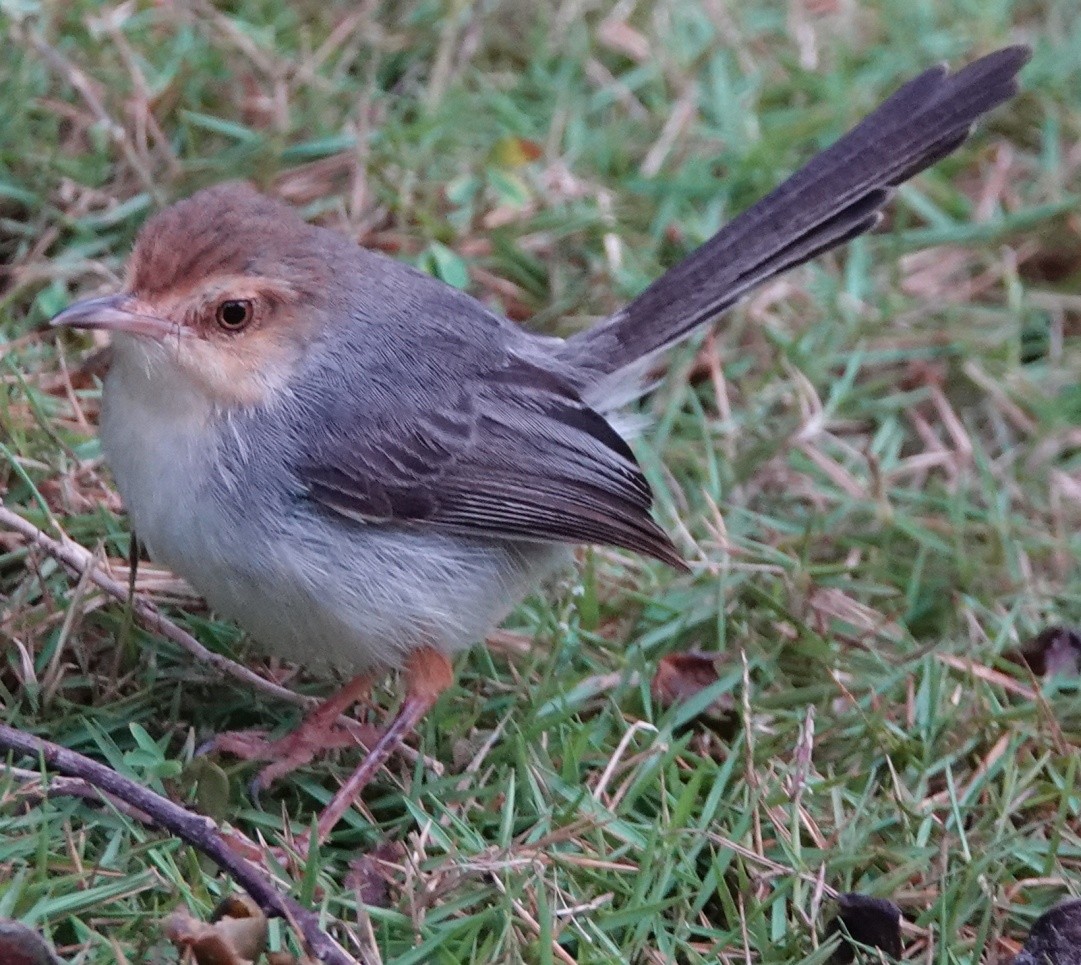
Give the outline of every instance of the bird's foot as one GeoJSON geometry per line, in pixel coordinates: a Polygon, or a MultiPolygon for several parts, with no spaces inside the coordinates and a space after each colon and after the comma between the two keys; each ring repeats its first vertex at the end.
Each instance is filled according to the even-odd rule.
{"type": "Polygon", "coordinates": [[[393,752],[402,746],[405,739],[417,726],[439,697],[453,683],[453,671],[447,655],[433,648],[423,647],[412,652],[405,662],[406,697],[396,716],[374,744],[368,744],[369,750],[365,758],[342,786],[319,816],[315,833],[319,843],[325,842],[338,822],[359,796],[361,791],[393,752]]]}
{"type": "Polygon", "coordinates": [[[198,750],[200,754],[223,752],[244,760],[271,761],[259,773],[250,786],[252,796],[256,797],[276,780],[311,762],[314,758],[327,751],[360,746],[373,747],[379,742],[380,732],[377,728],[340,716],[355,703],[367,696],[371,683],[370,677],[363,675],[355,678],[308,714],[293,731],[280,738],[269,739],[265,730],[233,731],[217,735],[198,750]]]}
{"type": "Polygon", "coordinates": [[[250,792],[255,798],[279,779],[306,765],[319,756],[330,751],[358,747],[372,747],[378,742],[381,732],[379,728],[356,721],[315,722],[307,717],[296,729],[280,738],[270,739],[265,730],[231,731],[218,734],[199,749],[199,754],[225,753],[244,761],[270,761],[250,783],[250,792]]]}

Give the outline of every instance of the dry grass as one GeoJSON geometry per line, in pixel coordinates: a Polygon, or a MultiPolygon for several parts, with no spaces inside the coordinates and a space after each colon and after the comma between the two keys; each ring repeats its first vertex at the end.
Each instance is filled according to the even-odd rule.
{"type": "MultiPolygon", "coordinates": [[[[104,4],[3,3],[0,150],[0,487],[5,505],[50,533],[66,532],[126,580],[127,526],[93,434],[99,399],[93,342],[44,333],[39,325],[74,296],[116,283],[134,230],[151,209],[208,182],[244,176],[370,245],[414,262],[544,330],[567,331],[609,311],[918,69],[1023,38],[1037,48],[1019,99],[988,122],[969,146],[902,191],[887,232],[762,289],[717,331],[676,354],[644,408],[654,427],[637,449],[660,495],[660,514],[695,567],[688,578],[613,552],[590,553],[578,582],[519,609],[490,650],[475,649],[419,737],[424,757],[397,760],[326,848],[282,870],[295,896],[338,920],[340,940],[384,961],[818,962],[831,893],[854,889],[892,898],[905,910],[907,957],[935,962],[1004,962],[1039,911],[1076,888],[1081,852],[1077,764],[1081,714],[1075,678],[1039,679],[1002,655],[1048,625],[1081,617],[1081,398],[1076,385],[1081,356],[1081,21],[1068,0],[905,6],[884,3],[563,3],[545,12],[523,5],[190,3],[104,4]],[[720,681],[696,702],[656,707],[648,685],[661,656],[689,649],[720,653],[720,681]],[[730,728],[713,731],[694,718],[717,697],[736,708],[730,728]]],[[[286,706],[211,671],[169,641],[136,628],[127,609],[6,531],[0,534],[0,696],[8,722],[42,733],[275,845],[304,830],[351,762],[310,766],[255,806],[243,795],[246,767],[193,762],[193,747],[217,728],[288,724],[286,706]]],[[[170,961],[159,923],[179,902],[204,919],[228,885],[182,846],[82,800],[53,799],[23,809],[17,773],[0,786],[0,913],[39,926],[77,962],[170,961]]],[[[171,577],[143,562],[136,586],[210,650],[248,660],[246,643],[171,577]]],[[[250,654],[251,666],[293,689],[320,694],[321,683],[250,654]]]]}

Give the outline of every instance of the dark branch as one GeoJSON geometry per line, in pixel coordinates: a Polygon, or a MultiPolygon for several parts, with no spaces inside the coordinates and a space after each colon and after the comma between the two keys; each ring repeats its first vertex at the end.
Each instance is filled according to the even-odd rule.
{"type": "Polygon", "coordinates": [[[0,724],[0,747],[16,754],[43,760],[48,767],[66,776],[81,779],[150,817],[155,824],[167,830],[210,858],[250,895],[267,915],[284,918],[303,937],[309,953],[328,965],[355,965],[356,960],[320,927],[318,916],[281,892],[263,871],[234,851],[213,821],[190,811],[122,776],[113,770],[82,755],[4,724],[0,724]]]}

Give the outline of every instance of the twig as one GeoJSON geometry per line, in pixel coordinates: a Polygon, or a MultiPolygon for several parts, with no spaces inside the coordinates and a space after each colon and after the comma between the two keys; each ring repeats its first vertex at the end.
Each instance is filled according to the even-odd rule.
{"type": "Polygon", "coordinates": [[[127,817],[149,826],[154,826],[153,818],[145,813],[106,793],[89,782],[79,778],[60,776],[53,776],[44,784],[42,772],[8,765],[3,773],[17,780],[25,782],[18,790],[23,801],[31,806],[53,797],[74,797],[96,804],[105,803],[127,817]]]}
{"type": "Polygon", "coordinates": [[[191,812],[156,793],[133,782],[109,768],[73,751],[0,723],[0,747],[12,752],[43,760],[51,768],[67,776],[83,780],[152,818],[155,824],[166,829],[211,859],[248,893],[266,914],[283,918],[303,936],[308,952],[329,965],[356,965],[356,960],[320,927],[318,916],[281,892],[269,878],[252,863],[233,851],[214,822],[208,818],[191,812]]]}
{"type": "MultiPolygon", "coordinates": [[[[152,816],[130,805],[86,780],[79,778],[53,775],[47,777],[38,771],[8,765],[3,773],[17,780],[25,782],[18,789],[18,793],[25,804],[33,805],[54,797],[75,797],[93,804],[104,804],[127,817],[155,829],[158,825],[152,816]]],[[[222,835],[237,854],[254,862],[266,852],[261,846],[238,830],[234,828],[222,835]]]]}
{"type": "MultiPolygon", "coordinates": [[[[158,610],[153,603],[130,592],[130,588],[105,572],[92,553],[62,533],[60,539],[54,539],[24,518],[6,508],[0,499],[0,527],[17,533],[66,566],[78,577],[86,575],[90,581],[122,604],[130,604],[135,617],[146,630],[158,633],[175,643],[197,660],[210,665],[221,673],[266,695],[308,710],[318,707],[322,702],[319,698],[303,695],[268,680],[235,661],[209,650],[158,610]]],[[[403,744],[396,751],[408,761],[422,760],[427,768],[437,774],[442,774],[442,764],[403,744]]],[[[339,721],[342,726],[353,727],[354,719],[344,714],[339,721]]]]}
{"type": "Polygon", "coordinates": [[[79,544],[64,536],[59,540],[50,537],[32,523],[8,509],[0,502],[0,526],[18,533],[69,568],[78,576],[89,573],[89,579],[105,592],[125,605],[130,601],[134,614],[145,629],[160,634],[178,645],[199,661],[210,665],[223,674],[267,695],[303,708],[312,708],[320,702],[316,699],[304,696],[266,679],[238,663],[207,649],[192,636],[167,618],[150,602],[139,597],[130,597],[127,586],[112,578],[97,565],[92,554],[79,544]]]}
{"type": "Polygon", "coordinates": [[[57,49],[48,44],[38,33],[31,31],[20,37],[35,49],[49,67],[64,81],[71,85],[80,96],[98,123],[102,126],[119,149],[151,197],[160,201],[162,196],[161,188],[134,145],[129,139],[123,126],[109,114],[98,93],[97,85],[80,69],[72,63],[57,49]]]}

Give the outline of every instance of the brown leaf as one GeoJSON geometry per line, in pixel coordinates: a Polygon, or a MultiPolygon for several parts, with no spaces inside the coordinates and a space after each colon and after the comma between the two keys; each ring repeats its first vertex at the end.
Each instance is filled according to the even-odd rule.
{"type": "MultiPolygon", "coordinates": [[[[651,693],[658,706],[663,707],[683,704],[695,700],[701,692],[715,684],[720,679],[718,669],[720,661],[719,655],[695,651],[689,651],[662,656],[651,682],[651,693]]],[[[731,739],[739,725],[735,699],[730,693],[721,693],[704,706],[700,698],[693,706],[681,714],[683,721],[677,728],[681,732],[697,725],[726,741],[731,739]]],[[[707,745],[700,749],[704,752],[713,745],[707,741],[707,745]]]]}
{"type": "Polygon", "coordinates": [[[1013,965],[1081,965],[1081,899],[1071,899],[1060,903],[1038,918],[1031,929],[1029,937],[1021,951],[1013,960],[1013,965]]]}
{"type": "Polygon", "coordinates": [[[891,901],[855,893],[848,893],[838,896],[838,915],[829,922],[826,931],[826,938],[839,933],[842,937],[841,943],[831,957],[831,965],[846,965],[855,961],[856,943],[866,947],[880,949],[895,958],[899,958],[902,950],[900,922],[901,910],[891,901]]]}
{"type": "Polygon", "coordinates": [[[1017,650],[1005,655],[1016,662],[1025,663],[1037,676],[1052,676],[1057,675],[1078,676],[1081,671],[1081,634],[1076,629],[1065,626],[1051,626],[1040,632],[1037,636],[1017,650]]]}
{"type": "Polygon", "coordinates": [[[1020,263],[1018,267],[1018,273],[1024,280],[1065,285],[1072,280],[1081,276],[1081,241],[1074,232],[1060,230],[1049,233],[1035,252],[1020,263]]]}
{"type": "Polygon", "coordinates": [[[538,159],[543,155],[543,148],[537,142],[517,136],[509,135],[499,140],[493,147],[491,154],[491,161],[498,166],[508,168],[516,168],[538,159]]]}
{"type": "Polygon", "coordinates": [[[390,886],[396,883],[396,866],[404,857],[404,848],[401,843],[388,841],[380,844],[369,852],[361,855],[350,863],[350,869],[346,879],[346,885],[356,891],[359,901],[368,907],[381,908],[390,908],[390,886]]]}
{"type": "Polygon", "coordinates": [[[246,894],[236,893],[224,897],[213,910],[211,914],[211,922],[218,922],[225,918],[266,920],[263,912],[254,900],[246,894]]]}
{"type": "MultiPolygon", "coordinates": [[[[660,659],[651,683],[651,693],[659,705],[666,707],[678,703],[685,702],[719,680],[717,655],[693,651],[665,655],[660,659]]],[[[726,693],[712,703],[705,711],[705,716],[716,718],[725,717],[734,710],[734,699],[726,693]]]]}
{"type": "Polygon", "coordinates": [[[716,667],[716,659],[714,655],[695,652],[685,652],[666,655],[660,660],[651,685],[652,693],[657,700],[666,706],[688,698],[716,682],[719,678],[716,667]]]}
{"type": "Polygon", "coordinates": [[[0,919],[0,962],[4,965],[60,965],[60,961],[52,951],[42,936],[29,927],[8,919],[0,919]]]}
{"type": "Polygon", "coordinates": [[[907,364],[901,374],[899,384],[902,389],[909,391],[930,386],[941,388],[945,385],[948,377],[948,369],[945,363],[923,359],[915,359],[907,364]]]}
{"type": "Polygon", "coordinates": [[[169,916],[164,927],[165,934],[182,955],[187,951],[198,965],[252,965],[266,950],[268,935],[267,918],[249,897],[236,895],[225,898],[213,912],[211,923],[204,923],[190,916],[186,910],[178,909],[169,916]]]}

